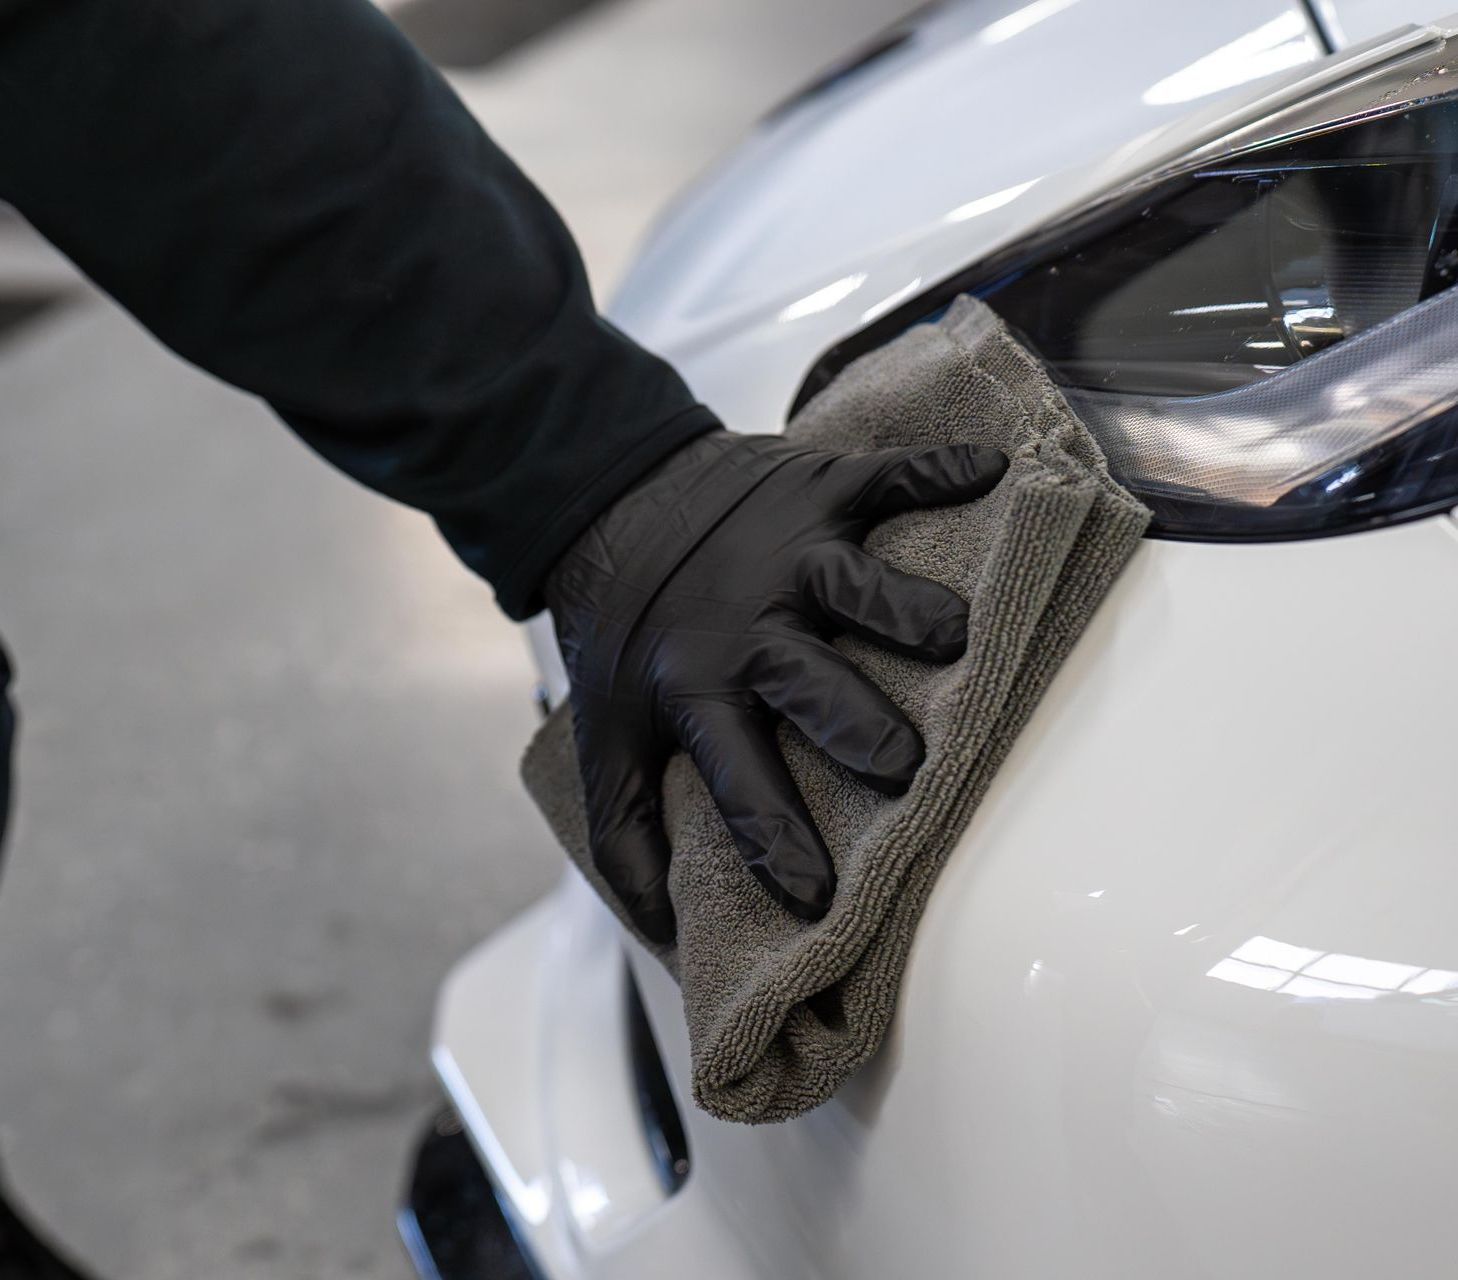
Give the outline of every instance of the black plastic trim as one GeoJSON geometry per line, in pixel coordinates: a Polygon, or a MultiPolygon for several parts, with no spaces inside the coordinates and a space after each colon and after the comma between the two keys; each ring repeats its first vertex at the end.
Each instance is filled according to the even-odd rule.
{"type": "Polygon", "coordinates": [[[544,1280],[543,1274],[532,1260],[505,1204],[471,1145],[459,1115],[449,1107],[434,1118],[418,1144],[404,1199],[396,1215],[397,1228],[406,1252],[420,1280],[544,1280]]]}
{"type": "Polygon", "coordinates": [[[87,1276],[58,1254],[50,1243],[40,1235],[21,1212],[13,1206],[7,1193],[0,1189],[0,1280],[88,1280],[87,1276]]]}
{"type": "Polygon", "coordinates": [[[1458,500],[1448,497],[1393,513],[1376,516],[1364,521],[1354,521],[1331,527],[1315,527],[1291,531],[1258,533],[1204,532],[1189,532],[1152,525],[1145,535],[1148,540],[1208,544],[1269,544],[1321,540],[1404,525],[1455,511],[1458,507],[1458,500]]]}
{"type": "Polygon", "coordinates": [[[688,1141],[680,1112],[631,967],[625,962],[625,1008],[631,1064],[644,1132],[664,1189],[671,1196],[686,1183],[691,1169],[688,1141]]]}

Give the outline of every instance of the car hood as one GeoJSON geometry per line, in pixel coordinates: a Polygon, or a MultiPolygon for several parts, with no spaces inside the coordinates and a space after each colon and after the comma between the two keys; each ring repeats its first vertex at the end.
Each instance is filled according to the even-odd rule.
{"type": "Polygon", "coordinates": [[[831,76],[765,121],[734,155],[681,199],[653,233],[611,308],[616,321],[679,364],[700,395],[742,430],[776,430],[800,377],[818,352],[935,281],[1102,189],[1115,174],[1137,168],[1181,130],[1320,58],[1325,48],[1301,6],[1282,0],[1231,0],[1221,5],[1152,10],[1140,0],[995,0],[941,5],[887,34],[859,64],[831,76]],[[753,387],[734,374],[742,366],[757,370],[753,387]]]}

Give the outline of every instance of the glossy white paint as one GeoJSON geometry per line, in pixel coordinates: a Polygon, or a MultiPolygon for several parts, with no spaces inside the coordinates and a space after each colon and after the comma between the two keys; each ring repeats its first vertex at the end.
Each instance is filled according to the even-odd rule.
{"type": "MultiPolygon", "coordinates": [[[[1458,523],[1443,516],[1395,529],[1320,541],[1243,548],[1146,542],[1036,712],[947,867],[917,936],[896,1023],[886,1049],[835,1101],[803,1120],[762,1130],[725,1125],[688,1110],[694,1174],[669,1201],[645,1179],[612,982],[623,942],[610,917],[574,875],[543,908],[467,961],[443,995],[436,1050],[446,1080],[554,1279],[677,1276],[689,1265],[707,1280],[861,1280],[900,1272],[1003,1280],[1447,1276],[1455,1270],[1443,1227],[1458,1168],[1458,770],[1450,740],[1458,714],[1458,523]],[[590,1213],[571,1189],[592,1186],[590,1213]]],[[[1222,49],[1280,20],[1279,5],[1192,6],[1158,33],[1130,0],[1038,0],[1021,8],[978,5],[944,14],[944,48],[909,49],[768,130],[678,210],[627,286],[623,319],[674,357],[736,426],[772,428],[812,358],[881,300],[953,269],[1202,132],[1224,104],[1174,120],[1170,77],[1210,83],[1222,49]],[[968,150],[940,169],[967,139],[946,121],[1002,119],[1004,146],[968,150]],[[1013,97],[1000,46],[1038,92],[1013,97]],[[922,137],[936,119],[944,147],[922,137]]],[[[675,987],[650,958],[628,948],[676,1082],[686,1081],[687,1047],[675,987]]],[[[1281,59],[1282,40],[1239,45],[1281,59]]]]}
{"type": "MultiPolygon", "coordinates": [[[[1260,548],[1146,543],[1050,691],[945,871],[918,935],[892,1039],[878,1059],[825,1109],[789,1126],[745,1130],[689,1113],[695,1171],[688,1187],[624,1245],[634,1273],[702,1231],[740,1242],[701,1256],[707,1277],[879,1277],[908,1264],[946,1275],[1118,1277],[1434,1277],[1451,1274],[1442,1216],[1458,1176],[1458,837],[1452,821],[1458,770],[1449,745],[1458,699],[1449,664],[1458,629],[1458,526],[1447,516],[1376,534],[1260,548]]],[[[686,1080],[686,1050],[675,990],[650,959],[636,964],[677,1079],[686,1080]]],[[[599,905],[575,888],[559,897],[560,925],[599,936],[598,967],[613,964],[618,947],[599,905]]],[[[471,1091],[491,1115],[544,1105],[538,1082],[471,1074],[471,1091]]],[[[483,987],[458,1034],[491,1036],[497,1054],[516,1037],[483,987]]],[[[600,1060],[567,1023],[583,1014],[563,999],[534,1034],[600,1060]]],[[[631,1099],[607,1084],[592,1095],[622,1131],[631,1121],[631,1099]]],[[[520,961],[497,972],[517,982],[527,971],[520,961]]]]}
{"type": "Polygon", "coordinates": [[[1440,22],[1454,13],[1452,0],[1314,0],[1324,28],[1338,47],[1344,47],[1386,34],[1404,23],[1440,22]]]}
{"type": "Polygon", "coordinates": [[[919,932],[892,1043],[831,1107],[788,1129],[752,1136],[695,1126],[710,1166],[721,1142],[742,1197],[774,1180],[743,1220],[793,1212],[821,1248],[816,1275],[877,1276],[912,1261],[953,1275],[1013,1277],[1409,1277],[1451,1275],[1451,1251],[1431,1230],[1458,1176],[1458,990],[1458,838],[1451,819],[1458,773],[1447,743],[1458,687],[1440,668],[1458,630],[1458,540],[1447,518],[1384,533],[1262,550],[1147,543],[1037,713],[950,863],[919,932]]]}
{"type": "Polygon", "coordinates": [[[629,1067],[625,1019],[625,940],[618,926],[576,872],[568,872],[557,891],[463,961],[444,986],[437,1012],[434,1057],[436,1069],[538,1262],[554,1280],[682,1280],[684,1257],[701,1253],[714,1260],[705,1274],[715,1280],[742,1280],[774,1274],[783,1228],[770,1222],[748,1242],[737,1237],[710,1180],[695,1175],[678,1195],[667,1197],[650,1162],[629,1067]]]}

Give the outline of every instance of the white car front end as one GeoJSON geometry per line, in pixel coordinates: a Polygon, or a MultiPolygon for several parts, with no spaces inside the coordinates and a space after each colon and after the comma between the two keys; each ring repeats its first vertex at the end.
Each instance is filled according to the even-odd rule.
{"type": "MultiPolygon", "coordinates": [[[[855,1280],[896,1274],[1032,1278],[1439,1277],[1455,1273],[1445,1225],[1458,1170],[1458,682],[1450,669],[1458,624],[1458,521],[1438,511],[1388,527],[1285,541],[1146,540],[1036,712],[941,877],[916,938],[892,1034],[875,1060],[829,1105],[793,1123],[756,1129],[718,1123],[687,1105],[688,1049],[676,988],[576,877],[461,964],[441,995],[433,1052],[442,1081],[534,1267],[551,1280],[700,1276],[704,1280],[855,1280]],[[645,1044],[635,989],[654,1033],[645,1044]]],[[[1398,25],[1374,3],[1237,0],[1157,14],[1135,0],[998,0],[932,9],[869,61],[780,112],[672,212],[622,290],[615,318],[677,365],[734,429],[774,431],[821,353],[958,273],[1274,104],[1313,94],[1352,66],[1324,50],[1398,25]]],[[[1373,65],[1442,38],[1411,30],[1357,56],[1373,65]]],[[[553,696],[563,691],[549,635],[535,636],[553,696]]]]}

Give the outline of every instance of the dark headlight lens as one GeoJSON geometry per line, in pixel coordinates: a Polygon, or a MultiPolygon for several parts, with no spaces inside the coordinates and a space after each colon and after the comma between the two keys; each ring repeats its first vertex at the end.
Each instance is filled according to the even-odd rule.
{"type": "Polygon", "coordinates": [[[1318,133],[1183,175],[1143,198],[1133,215],[990,285],[982,294],[1043,358],[1108,452],[1112,466],[1151,506],[1162,534],[1197,538],[1309,536],[1426,512],[1458,500],[1458,457],[1452,425],[1458,400],[1458,293],[1447,293],[1458,269],[1458,100],[1444,100],[1318,133]]]}
{"type": "Polygon", "coordinates": [[[1449,288],[1458,278],[1458,95],[1364,112],[1145,183],[950,281],[827,354],[802,389],[800,404],[842,364],[914,322],[935,317],[955,292],[985,298],[1038,354],[1102,444],[1115,474],[1154,510],[1156,535],[1214,540],[1307,537],[1384,523],[1458,505],[1458,291],[1449,288]]]}
{"type": "Polygon", "coordinates": [[[1444,424],[1458,418],[1458,290],[1449,290],[1243,386],[1205,395],[1154,394],[1064,386],[1065,396],[1102,443],[1113,471],[1151,507],[1162,535],[1209,539],[1307,536],[1413,517],[1458,502],[1458,450],[1440,443],[1452,435],[1444,424]],[[1421,465],[1420,471],[1393,470],[1398,457],[1421,465]],[[1412,452],[1419,439],[1427,451],[1412,452]]]}
{"type": "Polygon", "coordinates": [[[1216,167],[1195,171],[1144,197],[1137,213],[1092,238],[990,285],[982,296],[1039,351],[1058,380],[1077,387],[1162,395],[1203,395],[1257,382],[1385,321],[1452,284],[1458,265],[1458,105],[1446,101],[1257,151],[1216,167]]]}

